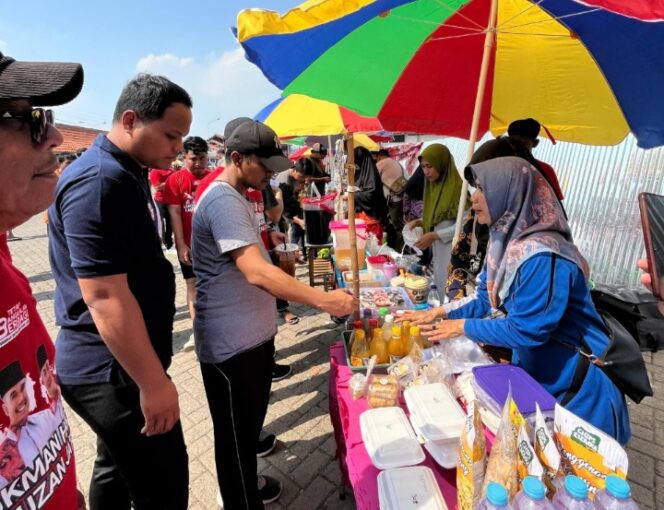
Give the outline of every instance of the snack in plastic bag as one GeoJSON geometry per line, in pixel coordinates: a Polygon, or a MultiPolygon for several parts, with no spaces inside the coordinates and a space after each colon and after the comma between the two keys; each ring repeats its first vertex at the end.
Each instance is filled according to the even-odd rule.
{"type": "Polygon", "coordinates": [[[458,510],[473,510],[481,499],[482,486],[486,465],[486,441],[478,407],[475,401],[471,401],[468,406],[468,412],[461,436],[458,451],[457,474],[456,480],[458,504],[458,510]]]}
{"type": "Polygon", "coordinates": [[[364,374],[356,373],[350,379],[348,385],[353,400],[357,400],[362,398],[366,395],[367,389],[367,382],[366,378],[364,374]]]}
{"type": "Polygon", "coordinates": [[[371,377],[368,392],[368,405],[373,408],[378,407],[396,406],[398,404],[399,390],[399,381],[394,375],[375,375],[371,377]]]}
{"type": "Polygon", "coordinates": [[[409,383],[419,375],[419,368],[417,363],[413,362],[411,358],[407,356],[405,356],[389,366],[387,370],[389,374],[393,376],[398,380],[398,384],[403,388],[407,387],[409,383]]]}
{"type": "Polygon", "coordinates": [[[517,474],[518,457],[517,450],[517,434],[512,422],[512,397],[509,393],[502,412],[500,424],[498,428],[495,441],[493,444],[488,463],[482,492],[483,496],[486,494],[486,488],[490,482],[495,482],[503,486],[509,493],[511,500],[518,491],[517,474]]]}
{"type": "Polygon", "coordinates": [[[565,475],[561,470],[561,457],[552,435],[548,427],[538,404],[536,404],[536,421],[534,437],[534,445],[536,454],[544,469],[543,481],[548,489],[552,494],[556,492],[555,480],[565,475]]]}
{"type": "Polygon", "coordinates": [[[527,429],[527,425],[523,423],[519,430],[518,439],[518,454],[519,456],[517,469],[518,477],[518,484],[520,489],[524,479],[528,476],[533,476],[540,480],[542,479],[544,473],[544,469],[537,456],[533,447],[531,444],[527,429]]]}
{"type": "Polygon", "coordinates": [[[556,403],[554,425],[555,437],[560,451],[563,468],[566,474],[573,474],[583,479],[589,485],[589,494],[592,499],[599,489],[604,488],[606,476],[613,474],[625,479],[627,474],[628,466],[628,458],[626,453],[617,441],[602,431],[593,426],[556,403]]]}

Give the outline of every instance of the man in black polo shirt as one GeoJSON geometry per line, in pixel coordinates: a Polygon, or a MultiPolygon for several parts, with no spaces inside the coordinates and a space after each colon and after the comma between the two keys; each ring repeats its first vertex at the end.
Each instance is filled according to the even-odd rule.
{"type": "Polygon", "coordinates": [[[188,460],[180,421],[177,391],[166,372],[171,360],[175,289],[173,267],[163,256],[158,232],[159,216],[149,191],[147,168],[166,168],[182,148],[182,138],[190,131],[192,101],[184,89],[160,76],[140,75],[125,85],[117,104],[110,133],[98,137],[90,149],[68,167],[58,183],[55,202],[49,209],[49,255],[56,284],[55,309],[59,332],[57,342],[56,367],[63,395],[73,410],[85,420],[97,434],[97,454],[90,487],[90,509],[185,509],[188,499],[188,460]]]}

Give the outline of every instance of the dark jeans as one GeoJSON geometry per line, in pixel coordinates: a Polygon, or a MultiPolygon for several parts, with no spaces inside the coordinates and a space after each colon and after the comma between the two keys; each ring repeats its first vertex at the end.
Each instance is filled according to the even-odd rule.
{"type": "Polygon", "coordinates": [[[154,200],[157,206],[161,217],[162,225],[162,241],[166,248],[171,248],[174,244],[170,216],[168,209],[168,205],[164,203],[154,200]]]}
{"type": "Polygon", "coordinates": [[[302,252],[303,257],[306,261],[308,255],[306,251],[305,244],[305,230],[294,222],[290,222],[290,226],[289,237],[290,242],[299,245],[302,252]]]}
{"type": "Polygon", "coordinates": [[[221,363],[213,364],[201,363],[201,371],[214,429],[215,455],[218,482],[225,508],[231,510],[262,510],[264,506],[258,492],[256,446],[266,413],[267,409],[271,384],[271,372],[274,350],[274,338],[254,348],[240,353],[221,363]]]}
{"type": "Polygon", "coordinates": [[[165,434],[148,437],[139,432],[145,423],[140,406],[138,388],[121,367],[113,370],[110,383],[78,385],[61,385],[62,395],[71,408],[88,424],[97,435],[97,454],[90,483],[89,510],[128,510],[132,507],[137,510],[186,510],[188,505],[188,460],[181,423],[165,434]]]}

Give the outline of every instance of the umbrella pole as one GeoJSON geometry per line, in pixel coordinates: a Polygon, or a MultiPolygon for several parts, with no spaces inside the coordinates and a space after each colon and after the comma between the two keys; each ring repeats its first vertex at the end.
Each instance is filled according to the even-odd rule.
{"type": "MultiPolygon", "coordinates": [[[[355,223],[355,173],[354,150],[354,142],[352,133],[345,135],[347,154],[348,183],[347,190],[347,196],[348,220],[350,244],[351,269],[353,277],[353,295],[359,299],[360,293],[359,267],[357,252],[357,241],[355,223]]],[[[359,304],[354,313],[356,319],[359,318],[359,304]]]]}
{"type": "MultiPolygon", "coordinates": [[[[477,138],[482,107],[486,86],[489,63],[492,50],[495,44],[495,32],[497,13],[498,0],[491,0],[490,14],[485,35],[485,40],[480,72],[469,141],[467,156],[467,162],[470,162],[475,149],[475,145],[477,138]]],[[[453,246],[458,240],[462,228],[466,202],[466,197],[468,190],[468,183],[462,174],[463,181],[453,241],[453,246]]]]}

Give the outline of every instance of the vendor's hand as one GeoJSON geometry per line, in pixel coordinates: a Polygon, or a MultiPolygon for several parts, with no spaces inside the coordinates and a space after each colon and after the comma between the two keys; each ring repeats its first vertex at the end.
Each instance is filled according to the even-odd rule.
{"type": "MultiPolygon", "coordinates": [[[[644,272],[640,278],[641,283],[645,286],[652,292],[652,277],[650,273],[650,270],[647,259],[641,259],[637,261],[637,266],[644,272]]],[[[658,301],[658,308],[660,312],[664,315],[664,301],[658,301]]]]}
{"type": "Polygon", "coordinates": [[[190,266],[192,265],[191,254],[190,248],[185,245],[186,246],[178,247],[177,250],[178,258],[181,263],[190,266]]]}
{"type": "Polygon", "coordinates": [[[417,227],[422,225],[422,220],[420,219],[416,219],[406,223],[406,225],[410,231],[417,227]]]}
{"type": "Polygon", "coordinates": [[[305,183],[307,184],[311,184],[309,183],[313,182],[313,178],[308,176],[309,177],[305,177],[305,183]]]}
{"type": "Polygon", "coordinates": [[[295,223],[303,229],[305,228],[305,223],[303,219],[298,217],[297,217],[293,219],[294,224],[295,223]]]}
{"type": "Polygon", "coordinates": [[[327,183],[331,182],[331,177],[329,176],[327,176],[322,180],[327,183]]]}
{"type": "Polygon", "coordinates": [[[408,310],[401,316],[395,318],[395,322],[401,322],[405,320],[410,321],[411,325],[416,325],[431,324],[438,318],[446,318],[446,313],[442,307],[437,307],[430,310],[418,311],[408,310]]]}
{"type": "Polygon", "coordinates": [[[277,231],[270,231],[269,234],[269,238],[272,246],[276,246],[281,245],[286,243],[286,236],[284,233],[277,231]]]}
{"type": "Polygon", "coordinates": [[[465,320],[445,320],[432,327],[424,326],[421,327],[421,334],[431,342],[437,342],[457,337],[464,334],[464,330],[465,320]]]}
{"type": "Polygon", "coordinates": [[[439,240],[438,235],[434,232],[425,233],[421,238],[416,241],[414,246],[420,250],[424,250],[430,247],[435,241],[439,240]]]}
{"type": "Polygon", "coordinates": [[[349,315],[359,308],[359,301],[349,293],[343,290],[338,289],[325,293],[325,298],[323,302],[320,306],[321,309],[329,313],[333,316],[342,317],[349,315]]]}

